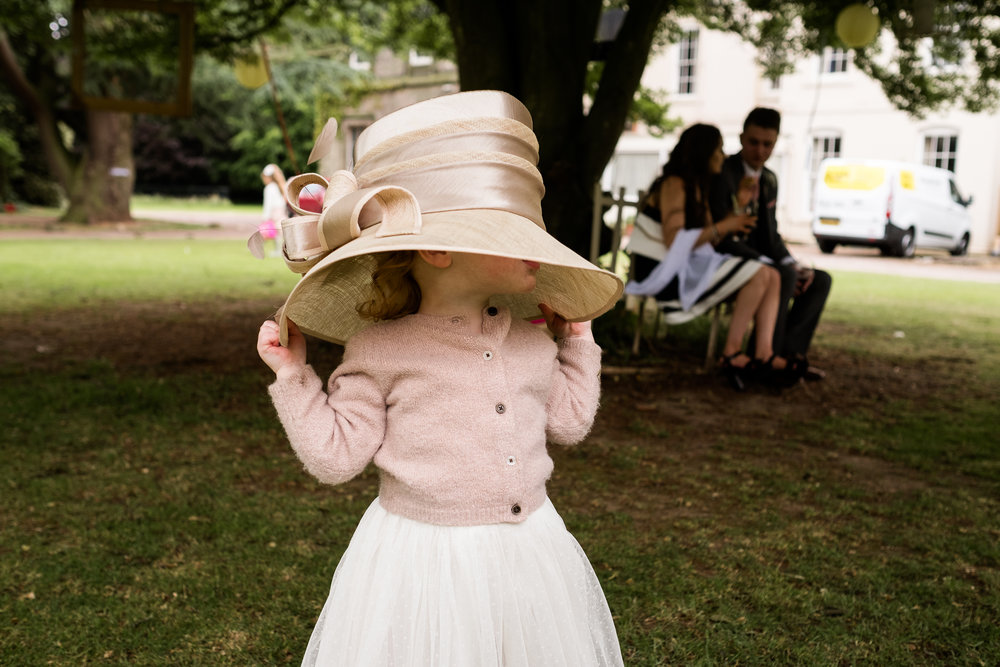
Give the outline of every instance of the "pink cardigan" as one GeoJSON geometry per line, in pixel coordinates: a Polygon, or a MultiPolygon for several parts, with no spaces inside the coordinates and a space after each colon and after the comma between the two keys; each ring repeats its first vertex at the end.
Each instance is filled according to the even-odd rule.
{"type": "Polygon", "coordinates": [[[567,339],[555,344],[544,330],[511,317],[505,308],[489,308],[483,311],[483,334],[471,337],[460,332],[463,321],[417,314],[367,327],[348,341],[341,364],[331,376],[326,389],[311,367],[283,368],[268,390],[293,448],[307,470],[322,482],[336,484],[354,478],[373,460],[380,473],[379,501],[387,511],[423,522],[445,525],[471,525],[522,521],[543,503],[553,463],[546,450],[546,439],[559,444],[573,444],[585,438],[592,424],[599,401],[600,348],[588,339],[567,339]]]}

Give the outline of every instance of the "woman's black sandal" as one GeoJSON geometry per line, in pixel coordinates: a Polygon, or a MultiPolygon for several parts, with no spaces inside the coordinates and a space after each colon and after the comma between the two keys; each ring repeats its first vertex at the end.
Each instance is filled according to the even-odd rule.
{"type": "Polygon", "coordinates": [[[792,360],[787,360],[785,368],[779,369],[774,367],[773,362],[779,355],[773,354],[766,361],[754,358],[748,366],[753,379],[769,386],[779,388],[789,387],[795,384],[802,375],[800,366],[792,360]]]}
{"type": "Polygon", "coordinates": [[[719,365],[723,374],[727,379],[732,388],[736,391],[744,391],[746,387],[747,376],[747,372],[752,361],[743,366],[737,366],[732,363],[733,359],[743,354],[741,351],[730,355],[724,355],[720,358],[719,365]]]}

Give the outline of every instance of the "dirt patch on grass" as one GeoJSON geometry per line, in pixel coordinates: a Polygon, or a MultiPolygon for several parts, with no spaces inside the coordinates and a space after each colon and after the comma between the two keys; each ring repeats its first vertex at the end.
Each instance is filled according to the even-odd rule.
{"type": "MultiPolygon", "coordinates": [[[[887,399],[926,400],[928,388],[948,383],[947,376],[935,373],[935,361],[917,368],[883,360],[817,351],[813,361],[828,373],[824,381],[801,384],[779,391],[757,385],[742,393],[733,392],[718,373],[701,370],[700,350],[672,350],[659,349],[655,363],[622,365],[610,359],[604,371],[602,407],[589,441],[582,447],[552,450],[558,466],[552,484],[566,502],[627,512],[640,522],[653,513],[662,521],[666,513],[679,519],[703,514],[714,496],[712,477],[733,457],[739,457],[741,468],[777,472],[795,483],[822,478],[850,484],[861,492],[879,495],[912,491],[924,483],[922,474],[900,465],[847,450],[835,433],[818,437],[811,430],[827,416],[883,409],[887,399]],[[612,467],[610,478],[616,482],[586,498],[575,493],[572,484],[575,468],[595,464],[612,467]]],[[[167,375],[192,371],[229,373],[256,368],[267,374],[254,350],[258,326],[274,308],[273,301],[218,301],[210,303],[124,303],[60,311],[6,316],[0,324],[0,356],[34,372],[45,372],[100,359],[123,371],[167,375]]],[[[341,348],[310,340],[310,359],[321,375],[332,371],[339,359],[341,348]]]]}

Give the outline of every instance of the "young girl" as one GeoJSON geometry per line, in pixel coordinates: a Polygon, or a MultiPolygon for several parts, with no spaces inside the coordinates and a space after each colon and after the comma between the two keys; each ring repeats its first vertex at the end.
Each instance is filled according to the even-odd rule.
{"type": "MultiPolygon", "coordinates": [[[[553,467],[545,443],[575,444],[588,433],[597,409],[601,352],[591,336],[589,320],[611,308],[622,292],[620,280],[579,257],[545,232],[540,213],[542,182],[536,168],[537,146],[526,108],[504,92],[476,91],[437,98],[402,109],[373,123],[358,139],[354,172],[337,172],[329,181],[313,174],[288,183],[292,203],[305,184],[321,181],[327,189],[322,213],[284,222],[286,262],[305,274],[274,321],[262,324],[257,351],[277,377],[269,392],[294,450],[310,473],[331,485],[351,479],[373,461],[380,474],[380,493],[364,515],[334,575],[330,592],[303,659],[305,665],[520,666],[539,665],[590,666],[623,664],[612,619],[594,570],[546,496],[545,485],[553,467]],[[306,362],[304,333],[345,344],[344,358],[325,386],[306,362]],[[541,312],[554,338],[525,320],[541,312]]],[[[328,123],[310,159],[327,152],[336,127],[328,123]]]]}
{"type": "Polygon", "coordinates": [[[261,222],[258,228],[261,238],[265,240],[273,240],[275,244],[275,251],[271,254],[278,255],[277,250],[280,245],[279,235],[280,231],[279,222],[285,218],[285,194],[286,182],[282,171],[276,164],[267,164],[261,173],[261,178],[264,185],[263,194],[263,204],[261,222]]]}

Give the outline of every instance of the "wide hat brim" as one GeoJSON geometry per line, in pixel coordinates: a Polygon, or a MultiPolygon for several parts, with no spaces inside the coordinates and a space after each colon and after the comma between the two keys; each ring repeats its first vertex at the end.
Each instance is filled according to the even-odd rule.
{"type": "Polygon", "coordinates": [[[491,209],[465,210],[424,213],[419,233],[378,236],[379,224],[363,229],[358,237],[329,253],[306,273],[293,289],[278,314],[282,344],[287,344],[288,319],[293,321],[303,333],[341,345],[353,335],[373,323],[357,314],[357,306],[370,298],[375,257],[379,253],[406,250],[434,250],[494,255],[538,262],[541,266],[536,275],[536,286],[532,293],[497,295],[491,299],[491,304],[510,308],[513,317],[528,318],[540,316],[539,303],[545,303],[568,321],[585,321],[595,318],[611,309],[623,293],[623,283],[616,275],[596,266],[562,244],[531,220],[507,211],[491,209]]]}

